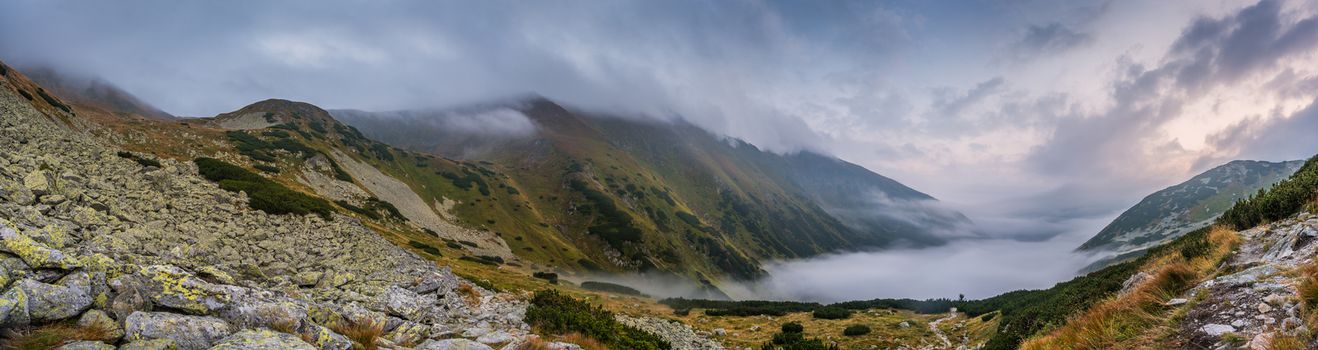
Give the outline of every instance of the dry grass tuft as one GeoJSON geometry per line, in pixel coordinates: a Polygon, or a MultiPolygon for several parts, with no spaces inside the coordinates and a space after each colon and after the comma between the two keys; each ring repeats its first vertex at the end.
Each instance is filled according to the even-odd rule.
{"type": "Polygon", "coordinates": [[[98,326],[80,327],[70,322],[64,322],[24,329],[9,329],[0,334],[0,349],[27,350],[45,350],[54,349],[65,344],[80,341],[112,341],[110,330],[98,326]]]}
{"type": "Polygon", "coordinates": [[[579,333],[570,333],[560,337],[560,341],[566,342],[578,345],[585,350],[609,350],[609,348],[602,343],[594,339],[579,333]]]}
{"type": "MultiPolygon", "coordinates": [[[[554,341],[565,342],[575,344],[586,350],[610,350],[607,346],[600,342],[592,338],[586,336],[580,333],[573,332],[559,337],[554,341]]],[[[536,337],[525,342],[519,345],[516,350],[550,350],[549,344],[553,341],[545,340],[542,338],[536,337]]]]}
{"type": "Polygon", "coordinates": [[[385,321],[380,320],[365,318],[364,319],[348,320],[341,322],[336,322],[329,328],[337,333],[345,336],[353,342],[353,349],[358,350],[376,350],[376,341],[384,332],[385,321]]]}
{"type": "Polygon", "coordinates": [[[1269,346],[1269,350],[1302,350],[1307,349],[1307,347],[1304,340],[1297,336],[1279,335],[1275,333],[1269,346]]]}
{"type": "Polygon", "coordinates": [[[291,315],[285,310],[276,308],[268,308],[259,311],[259,314],[270,321],[267,326],[271,329],[278,332],[290,334],[298,334],[297,330],[301,321],[291,315]]]}
{"type": "Polygon", "coordinates": [[[467,283],[460,283],[457,289],[458,293],[462,295],[467,304],[474,306],[480,306],[481,302],[481,294],[473,287],[467,283]]]}

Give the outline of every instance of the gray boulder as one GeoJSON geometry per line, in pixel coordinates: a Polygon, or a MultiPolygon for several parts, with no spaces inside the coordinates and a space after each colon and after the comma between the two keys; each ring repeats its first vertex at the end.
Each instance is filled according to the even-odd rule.
{"type": "Polygon", "coordinates": [[[229,323],[217,318],[204,316],[192,316],[158,312],[134,312],[125,320],[126,336],[132,339],[169,339],[174,341],[179,350],[195,350],[208,349],[232,333],[229,323]]]}
{"type": "Polygon", "coordinates": [[[30,269],[26,263],[18,257],[0,253],[0,290],[7,288],[13,282],[26,277],[29,273],[30,269]]]}
{"type": "Polygon", "coordinates": [[[178,348],[175,342],[171,339],[165,338],[155,339],[137,340],[124,345],[119,348],[119,350],[177,350],[178,348]]]}
{"type": "Polygon", "coordinates": [[[210,348],[212,350],[282,350],[286,349],[305,350],[316,350],[316,348],[304,342],[298,337],[290,334],[277,332],[267,329],[247,329],[234,334],[224,339],[218,344],[210,348]]]}
{"type": "Polygon", "coordinates": [[[157,304],[199,315],[211,314],[229,305],[229,302],[245,294],[245,289],[234,286],[214,284],[207,282],[180,268],[168,265],[153,265],[142,268],[140,272],[145,282],[145,293],[157,304]]]}
{"type": "Polygon", "coordinates": [[[79,266],[76,259],[37,241],[26,235],[6,226],[0,226],[0,250],[14,254],[24,261],[27,265],[33,268],[44,268],[68,270],[79,266]]]}
{"type": "Polygon", "coordinates": [[[428,340],[415,348],[415,350],[494,350],[490,346],[477,342],[465,339],[455,339],[433,340],[428,340]]]}
{"type": "Polygon", "coordinates": [[[30,324],[30,315],[28,305],[29,298],[24,290],[19,288],[12,288],[0,295],[0,328],[5,328],[11,326],[20,326],[30,324]]]}
{"type": "Polygon", "coordinates": [[[24,187],[35,195],[39,196],[51,193],[52,187],[50,176],[43,171],[38,170],[30,173],[24,178],[24,187]]]}
{"type": "Polygon", "coordinates": [[[61,346],[55,349],[58,350],[115,350],[117,347],[98,341],[78,341],[61,346]]]}
{"type": "Polygon", "coordinates": [[[39,322],[60,320],[76,316],[89,308],[93,302],[91,292],[91,279],[89,274],[85,272],[79,272],[67,276],[60,280],[58,285],[48,284],[29,279],[25,279],[16,283],[13,289],[20,289],[27,295],[28,311],[32,321],[39,322]]]}
{"type": "Polygon", "coordinates": [[[79,327],[86,328],[95,327],[107,331],[110,340],[118,340],[124,336],[124,330],[118,323],[104,312],[99,310],[89,310],[80,317],[77,323],[79,327]]]}
{"type": "Polygon", "coordinates": [[[390,286],[380,297],[382,303],[389,314],[401,317],[410,320],[422,320],[427,313],[438,301],[434,295],[420,295],[413,291],[395,286],[390,286]]]}
{"type": "Polygon", "coordinates": [[[328,328],[316,324],[306,323],[301,333],[305,339],[310,339],[313,346],[318,349],[323,350],[346,350],[352,347],[352,341],[345,336],[334,332],[328,328]]]}

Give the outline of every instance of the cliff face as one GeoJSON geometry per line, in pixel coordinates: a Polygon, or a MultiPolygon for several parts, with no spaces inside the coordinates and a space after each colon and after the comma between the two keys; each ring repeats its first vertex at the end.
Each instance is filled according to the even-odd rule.
{"type": "Polygon", "coordinates": [[[20,329],[69,319],[99,344],[173,344],[181,349],[205,349],[222,343],[231,348],[249,348],[257,343],[276,344],[276,348],[346,349],[353,346],[352,330],[379,327],[384,334],[376,345],[437,343],[439,338],[464,337],[488,344],[516,343],[530,332],[522,320],[526,304],[511,296],[488,291],[387,242],[353,218],[337,214],[319,216],[272,215],[248,208],[246,194],[225,191],[199,175],[194,163],[123,153],[69,123],[77,118],[53,96],[46,98],[18,73],[9,69],[0,80],[0,328],[20,329]]]}

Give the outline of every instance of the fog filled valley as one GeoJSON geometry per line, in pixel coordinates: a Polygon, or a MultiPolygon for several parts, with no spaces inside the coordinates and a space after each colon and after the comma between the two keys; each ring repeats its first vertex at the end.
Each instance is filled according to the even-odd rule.
{"type": "Polygon", "coordinates": [[[60,0],[6,4],[0,12],[0,350],[157,349],[475,350],[1194,349],[1318,349],[1318,49],[1318,4],[1301,0],[1008,2],[792,1],[552,2],[90,2],[60,0]]]}

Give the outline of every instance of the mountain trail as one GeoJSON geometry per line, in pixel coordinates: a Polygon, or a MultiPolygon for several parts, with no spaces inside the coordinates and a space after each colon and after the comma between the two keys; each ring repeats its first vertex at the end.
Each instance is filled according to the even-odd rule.
{"type": "Polygon", "coordinates": [[[1223,264],[1224,273],[1201,283],[1189,291],[1180,299],[1169,302],[1190,304],[1172,344],[1186,349],[1219,348],[1243,338],[1251,347],[1264,346],[1279,334],[1292,335],[1307,332],[1310,326],[1299,316],[1300,308],[1298,289],[1302,276],[1293,272],[1313,263],[1318,254],[1318,216],[1308,213],[1301,213],[1295,217],[1240,232],[1243,242],[1235,254],[1223,264]]]}
{"type": "Polygon", "coordinates": [[[953,347],[953,345],[949,338],[938,328],[938,325],[946,321],[953,319],[957,317],[957,313],[949,313],[949,315],[943,318],[938,319],[930,323],[929,324],[929,328],[942,343],[945,349],[949,349],[953,347]]]}

